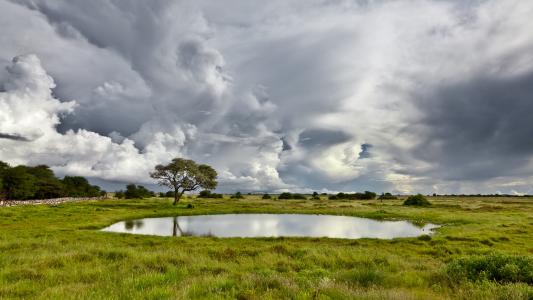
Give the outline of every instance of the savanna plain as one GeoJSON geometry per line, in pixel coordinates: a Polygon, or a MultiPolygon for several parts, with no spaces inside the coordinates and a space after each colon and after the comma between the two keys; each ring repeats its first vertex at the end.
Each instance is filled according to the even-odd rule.
{"type": "Polygon", "coordinates": [[[242,199],[197,199],[189,195],[174,207],[170,198],[155,198],[139,200],[106,200],[46,205],[0,207],[0,298],[77,299],[364,299],[533,299],[533,198],[519,197],[428,197],[433,205],[429,207],[402,206],[403,200],[329,200],[324,197],[313,200],[264,200],[259,196],[247,195],[242,199]],[[151,217],[226,213],[292,213],[346,215],[385,220],[409,220],[421,225],[428,222],[442,225],[433,235],[414,238],[379,239],[272,238],[161,237],[103,232],[99,230],[119,221],[151,217]]]}

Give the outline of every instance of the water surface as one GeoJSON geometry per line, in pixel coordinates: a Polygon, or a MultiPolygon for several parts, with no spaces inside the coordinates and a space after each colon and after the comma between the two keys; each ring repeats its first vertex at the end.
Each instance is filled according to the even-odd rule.
{"type": "Polygon", "coordinates": [[[290,214],[225,214],[219,215],[182,216],[176,217],[149,218],[119,222],[103,229],[103,231],[149,235],[168,236],[205,236],[228,237],[321,237],[355,239],[362,238],[368,238],[389,239],[401,237],[414,237],[422,235],[431,234],[433,229],[439,227],[434,224],[427,224],[423,226],[417,226],[407,221],[379,221],[371,219],[355,217],[326,215],[290,214]]]}

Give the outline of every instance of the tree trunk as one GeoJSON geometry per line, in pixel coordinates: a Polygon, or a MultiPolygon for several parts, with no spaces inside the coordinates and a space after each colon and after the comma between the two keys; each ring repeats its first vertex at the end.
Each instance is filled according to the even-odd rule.
{"type": "Polygon", "coordinates": [[[181,197],[184,193],[185,191],[178,192],[177,188],[174,192],[174,200],[173,205],[175,205],[179,202],[181,197]]]}
{"type": "Polygon", "coordinates": [[[177,195],[179,195],[177,190],[175,190],[174,193],[174,200],[173,205],[176,205],[179,201],[179,196],[177,195]]]}

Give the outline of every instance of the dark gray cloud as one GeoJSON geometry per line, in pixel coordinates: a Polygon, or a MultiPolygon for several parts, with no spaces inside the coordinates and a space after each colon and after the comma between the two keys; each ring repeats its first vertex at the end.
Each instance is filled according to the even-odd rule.
{"type": "Polygon", "coordinates": [[[308,129],[299,134],[299,144],[306,148],[321,147],[327,147],[338,144],[347,142],[351,140],[351,136],[344,132],[325,129],[308,129]]]}
{"type": "Polygon", "coordinates": [[[359,152],[359,159],[364,159],[369,158],[371,157],[371,153],[370,150],[372,147],[372,145],[370,144],[362,144],[361,147],[361,152],[359,152]]]}
{"type": "Polygon", "coordinates": [[[0,131],[0,139],[8,139],[18,141],[28,141],[30,140],[22,136],[15,134],[11,134],[1,133],[0,131]]]}
{"type": "Polygon", "coordinates": [[[420,96],[420,107],[424,114],[422,121],[425,132],[421,142],[416,148],[413,154],[421,159],[438,165],[432,172],[432,176],[438,176],[448,180],[481,180],[518,173],[527,165],[533,152],[533,127],[532,123],[533,109],[533,72],[504,78],[488,77],[484,74],[468,80],[435,88],[431,94],[420,96]]]}

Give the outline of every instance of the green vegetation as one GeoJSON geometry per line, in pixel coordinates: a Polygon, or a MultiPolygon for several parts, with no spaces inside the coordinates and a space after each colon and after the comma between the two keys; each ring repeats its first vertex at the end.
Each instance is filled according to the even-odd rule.
{"type": "Polygon", "coordinates": [[[128,184],[126,187],[126,191],[119,191],[115,192],[115,197],[121,199],[140,199],[154,197],[155,193],[154,192],[149,190],[143,186],[142,185],[128,184]]]}
{"type": "Polygon", "coordinates": [[[232,199],[243,199],[244,197],[240,191],[237,192],[229,197],[232,199]]]}
{"type": "Polygon", "coordinates": [[[0,208],[0,299],[180,299],[184,298],[203,299],[419,299],[532,299],[533,288],[530,279],[533,250],[533,203],[530,198],[473,198],[432,197],[432,208],[403,206],[403,199],[386,201],[374,200],[296,200],[292,201],[262,200],[262,194],[236,199],[199,199],[186,197],[175,207],[171,198],[155,198],[139,200],[109,200],[69,203],[52,206],[43,205],[0,208]],[[283,213],[335,214],[386,219],[409,219],[418,224],[430,222],[444,225],[432,236],[386,240],[363,239],[355,240],[316,238],[265,238],[165,237],[107,233],[98,230],[121,220],[135,220],[140,218],[194,214],[261,213],[283,213]]]}
{"type": "Polygon", "coordinates": [[[296,193],[292,193],[284,192],[286,193],[281,193],[278,197],[278,199],[283,200],[304,200],[308,198],[304,195],[296,193]]]}
{"type": "Polygon", "coordinates": [[[204,190],[199,192],[198,198],[206,198],[206,199],[210,198],[212,199],[223,198],[223,195],[221,194],[213,193],[209,190],[204,190]]]}
{"type": "Polygon", "coordinates": [[[159,195],[159,197],[165,197],[170,198],[174,196],[174,192],[172,191],[166,191],[168,192],[163,193],[165,192],[160,192],[159,195]]]}
{"type": "Polygon", "coordinates": [[[268,194],[264,194],[262,197],[262,199],[267,200],[268,199],[272,199],[272,197],[268,194]]]}
{"type": "Polygon", "coordinates": [[[510,255],[494,254],[483,256],[476,256],[457,259],[448,264],[446,271],[448,276],[455,282],[460,282],[464,280],[477,281],[494,281],[502,283],[524,283],[533,285],[533,257],[510,255]]]}
{"type": "Polygon", "coordinates": [[[45,199],[65,197],[97,197],[106,194],[97,186],[90,185],[86,178],[77,176],[66,176],[62,179],[57,178],[49,167],[45,165],[41,165],[33,167],[19,165],[21,166],[12,167],[5,163],[0,161],[0,199],[19,200],[45,199]]]}
{"type": "Polygon", "coordinates": [[[354,194],[340,192],[339,194],[329,196],[330,201],[331,200],[371,200],[376,198],[376,193],[368,191],[363,192],[365,193],[352,193],[354,194]]]}
{"type": "Polygon", "coordinates": [[[431,206],[431,204],[423,195],[419,194],[411,196],[410,196],[404,201],[403,205],[408,206],[431,206]]]}
{"type": "Polygon", "coordinates": [[[393,195],[392,194],[387,192],[388,193],[383,193],[377,198],[380,200],[394,200],[398,199],[398,197],[393,195]]]}

